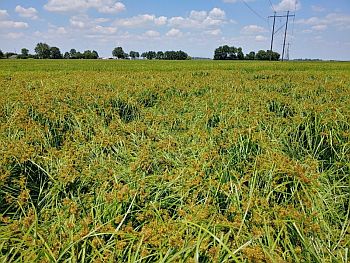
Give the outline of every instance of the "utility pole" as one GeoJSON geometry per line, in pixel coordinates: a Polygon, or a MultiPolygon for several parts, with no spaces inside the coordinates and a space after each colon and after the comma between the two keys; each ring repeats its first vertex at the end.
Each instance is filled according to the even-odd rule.
{"type": "Polygon", "coordinates": [[[289,16],[289,11],[287,11],[285,31],[284,38],[283,46],[282,57],[282,61],[284,61],[284,57],[285,49],[286,41],[288,26],[289,18],[290,14],[289,16]]]}
{"type": "Polygon", "coordinates": [[[269,18],[272,17],[274,18],[274,20],[272,34],[271,40],[270,57],[270,61],[272,58],[273,44],[274,36],[276,32],[275,31],[275,21],[276,17],[282,18],[286,18],[285,32],[284,37],[283,49],[282,56],[282,61],[284,61],[284,57],[286,41],[288,27],[289,17],[295,17],[295,15],[290,15],[288,10],[287,15],[276,15],[276,11],[273,16],[269,16],[269,18]]]}
{"type": "Polygon", "coordinates": [[[273,17],[274,18],[273,21],[273,26],[271,40],[270,55],[270,62],[272,59],[272,55],[273,45],[275,29],[276,11],[275,10],[273,17]]]}
{"type": "Polygon", "coordinates": [[[287,49],[286,60],[288,60],[289,62],[290,56],[290,45],[292,44],[288,43],[287,45],[287,49]]]}

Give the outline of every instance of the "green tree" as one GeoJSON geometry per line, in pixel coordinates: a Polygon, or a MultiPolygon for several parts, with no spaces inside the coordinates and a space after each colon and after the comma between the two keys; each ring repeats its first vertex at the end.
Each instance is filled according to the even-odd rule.
{"type": "Polygon", "coordinates": [[[17,59],[18,54],[13,52],[6,52],[4,56],[6,57],[4,58],[8,58],[7,59],[11,57],[16,57],[17,59]]]}
{"type": "Polygon", "coordinates": [[[155,59],[157,54],[156,53],[155,51],[151,51],[147,52],[146,58],[149,60],[155,59]]]}
{"type": "Polygon", "coordinates": [[[71,57],[69,52],[65,52],[64,57],[63,55],[64,59],[70,59],[71,57]]]}
{"type": "Polygon", "coordinates": [[[84,56],[81,52],[77,51],[79,52],[76,52],[75,57],[77,59],[83,59],[84,57],[84,56]]]}
{"type": "Polygon", "coordinates": [[[2,50],[0,50],[0,59],[4,58],[4,52],[3,54],[2,50]]]}
{"type": "Polygon", "coordinates": [[[248,60],[255,60],[255,57],[256,55],[254,51],[252,51],[248,54],[246,54],[245,59],[248,60]]]}
{"type": "Polygon", "coordinates": [[[271,60],[274,61],[278,61],[280,57],[280,54],[279,53],[268,50],[267,52],[266,50],[266,54],[269,60],[270,58],[271,56],[271,60]]]}
{"type": "Polygon", "coordinates": [[[69,53],[70,53],[70,58],[72,59],[76,59],[77,57],[77,53],[76,49],[71,49],[69,53]]]}
{"type": "Polygon", "coordinates": [[[263,50],[259,50],[257,54],[256,55],[256,59],[259,60],[270,60],[270,56],[272,61],[278,61],[280,57],[280,54],[276,52],[272,52],[272,54],[270,50],[265,51],[263,50]]]}
{"type": "Polygon", "coordinates": [[[232,60],[237,59],[237,55],[238,49],[235,47],[234,46],[230,47],[229,48],[226,44],[226,46],[224,46],[224,49],[227,53],[227,59],[232,60]]]}
{"type": "Polygon", "coordinates": [[[25,48],[22,48],[21,51],[21,57],[24,58],[28,58],[29,54],[29,50],[25,48]]]}
{"type": "Polygon", "coordinates": [[[266,51],[263,50],[259,50],[256,55],[256,59],[259,60],[268,60],[269,58],[267,55],[266,51]]]}
{"type": "Polygon", "coordinates": [[[98,57],[98,53],[96,51],[86,50],[82,55],[83,58],[86,59],[97,59],[98,57]]]}
{"type": "Polygon", "coordinates": [[[177,51],[176,54],[176,60],[186,60],[188,58],[188,54],[185,52],[181,50],[179,51],[177,51]]]}
{"type": "MultiPolygon", "coordinates": [[[[239,50],[242,52],[242,50],[241,48],[237,49],[237,48],[233,46],[231,47],[227,45],[223,45],[225,46],[221,46],[215,50],[214,55],[214,60],[229,60],[238,59],[237,54],[239,50]]],[[[239,55],[242,56],[242,54],[239,55]]],[[[243,56],[244,58],[244,55],[243,56]]]]}
{"type": "Polygon", "coordinates": [[[240,46],[237,50],[237,59],[242,60],[244,60],[244,54],[241,47],[240,46]]]}
{"type": "Polygon", "coordinates": [[[39,59],[46,59],[50,58],[50,48],[48,44],[44,43],[38,43],[35,48],[35,51],[38,56],[39,59]]]}
{"type": "Polygon", "coordinates": [[[160,60],[164,59],[164,52],[162,51],[158,51],[156,55],[156,59],[160,60]]]}
{"type": "Polygon", "coordinates": [[[167,60],[175,60],[176,58],[176,52],[174,51],[165,51],[164,55],[164,59],[167,60]]]}
{"type": "Polygon", "coordinates": [[[140,57],[139,52],[134,51],[130,51],[129,56],[131,57],[129,58],[135,59],[139,57],[139,55],[140,57]]]}
{"type": "Polygon", "coordinates": [[[98,59],[99,57],[99,55],[97,51],[93,50],[92,53],[92,58],[94,59],[98,59]]]}
{"type": "Polygon", "coordinates": [[[51,47],[50,50],[50,58],[53,59],[62,59],[63,57],[61,53],[59,48],[57,47],[51,47]]]}
{"type": "Polygon", "coordinates": [[[125,59],[126,57],[122,47],[117,47],[112,51],[112,55],[117,58],[120,59],[125,59]]]}
{"type": "Polygon", "coordinates": [[[222,46],[218,47],[216,50],[215,48],[214,55],[214,60],[225,60],[227,58],[227,54],[228,53],[224,52],[224,48],[225,47],[222,46]]]}

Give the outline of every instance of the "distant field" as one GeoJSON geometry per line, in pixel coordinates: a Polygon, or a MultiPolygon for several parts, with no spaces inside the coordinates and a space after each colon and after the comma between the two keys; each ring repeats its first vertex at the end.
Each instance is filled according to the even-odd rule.
{"type": "Polygon", "coordinates": [[[152,61],[82,61],[0,60],[0,261],[8,262],[350,262],[350,63],[314,62],[282,62],[152,61]]]}

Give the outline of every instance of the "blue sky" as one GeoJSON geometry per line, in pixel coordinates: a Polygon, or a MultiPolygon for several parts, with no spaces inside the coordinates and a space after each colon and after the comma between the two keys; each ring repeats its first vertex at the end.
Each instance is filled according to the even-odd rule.
{"type": "MultiPolygon", "coordinates": [[[[275,11],[282,16],[288,10],[295,12],[295,18],[290,20],[287,43],[290,43],[290,58],[314,58],[350,60],[350,0],[244,0],[136,0],[21,0],[0,0],[0,49],[4,51],[18,51],[25,46],[32,52],[37,42],[45,42],[52,46],[58,46],[62,52],[68,51],[72,48],[82,51],[89,49],[96,49],[101,56],[111,56],[112,49],[117,46],[122,46],[125,51],[135,50],[140,52],[150,50],[184,50],[193,56],[212,57],[214,49],[220,45],[242,46],[244,52],[270,49],[272,19],[266,18],[275,11]]],[[[276,19],[276,29],[281,28],[275,36],[274,51],[282,53],[284,19],[276,19]]]]}

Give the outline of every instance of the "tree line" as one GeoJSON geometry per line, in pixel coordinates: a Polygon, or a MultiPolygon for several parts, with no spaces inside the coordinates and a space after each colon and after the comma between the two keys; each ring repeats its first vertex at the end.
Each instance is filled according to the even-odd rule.
{"type": "Polygon", "coordinates": [[[189,59],[189,57],[187,53],[183,51],[164,51],[166,52],[161,51],[155,52],[156,51],[151,51],[143,52],[140,56],[140,53],[136,51],[130,51],[129,53],[125,53],[122,47],[116,47],[112,52],[113,56],[119,59],[129,59],[129,58],[133,59],[137,59],[141,57],[144,59],[153,60],[153,59],[160,60],[184,60],[189,59]]]}
{"type": "MultiPolygon", "coordinates": [[[[97,51],[93,50],[85,50],[84,52],[80,52],[75,49],[71,49],[69,52],[61,53],[60,49],[54,46],[52,47],[45,43],[38,43],[34,50],[36,54],[29,54],[29,50],[22,47],[20,55],[12,52],[3,53],[0,49],[0,58],[11,58],[26,59],[30,58],[37,59],[98,59],[99,55],[97,51]]],[[[278,61],[280,57],[280,53],[268,51],[260,50],[256,53],[253,51],[247,54],[244,53],[241,47],[237,47],[225,45],[217,48],[214,52],[214,60],[269,60],[278,61]]],[[[131,51],[128,53],[124,52],[123,47],[115,47],[112,52],[113,57],[120,59],[139,59],[141,56],[143,59],[154,60],[185,60],[190,58],[186,52],[180,50],[178,51],[157,51],[159,52],[151,51],[144,52],[140,55],[138,51],[131,51]]]]}
{"type": "Polygon", "coordinates": [[[20,54],[15,53],[11,52],[7,52],[4,54],[0,49],[0,58],[11,58],[13,57],[19,59],[30,59],[28,58],[37,59],[98,59],[99,57],[97,51],[86,50],[82,53],[73,49],[70,50],[70,52],[66,52],[62,54],[59,48],[54,46],[52,47],[45,43],[38,43],[34,50],[36,54],[30,54],[28,48],[22,48],[20,54]]]}
{"type": "MultiPolygon", "coordinates": [[[[34,50],[36,54],[29,54],[29,50],[23,47],[20,54],[11,52],[3,53],[0,49],[0,58],[9,58],[26,59],[30,58],[35,59],[98,59],[99,57],[98,52],[94,50],[87,50],[81,53],[75,49],[71,49],[69,52],[61,53],[60,49],[54,46],[52,47],[45,43],[38,43],[34,50]]],[[[136,51],[131,51],[128,53],[124,52],[123,47],[115,47],[112,52],[113,57],[120,59],[139,59],[141,56],[143,59],[154,60],[152,59],[163,60],[185,60],[190,58],[186,52],[182,51],[160,51],[156,52],[152,51],[143,52],[140,56],[140,53],[136,51]]]]}
{"type": "Polygon", "coordinates": [[[266,50],[260,50],[256,53],[253,51],[245,55],[241,47],[235,48],[237,47],[225,45],[217,48],[214,52],[214,60],[269,60],[278,61],[280,57],[280,54],[276,52],[271,52],[270,50],[264,51],[266,50]]]}

